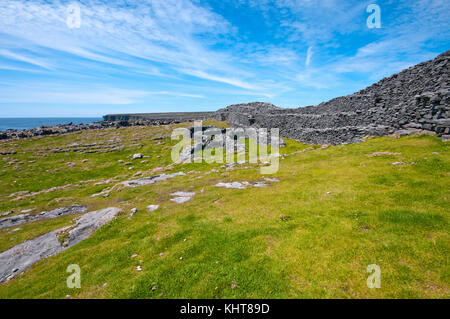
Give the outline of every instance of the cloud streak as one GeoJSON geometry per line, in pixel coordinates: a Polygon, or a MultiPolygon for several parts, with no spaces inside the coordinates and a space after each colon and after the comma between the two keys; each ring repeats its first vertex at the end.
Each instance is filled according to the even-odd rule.
{"type": "Polygon", "coordinates": [[[81,9],[81,28],[73,29],[67,27],[67,7],[73,0],[1,0],[0,5],[0,80],[9,83],[9,91],[1,91],[0,103],[58,103],[116,105],[154,105],[175,109],[181,106],[212,108],[242,98],[265,98],[281,106],[301,105],[306,94],[314,96],[317,103],[331,95],[338,96],[360,88],[412,64],[431,58],[448,47],[450,43],[450,2],[443,0],[420,0],[376,1],[382,8],[382,29],[368,29],[366,7],[374,1],[306,0],[242,0],[231,2],[184,0],[87,0],[79,1],[81,9]],[[19,94],[26,87],[26,94],[19,94]]]}

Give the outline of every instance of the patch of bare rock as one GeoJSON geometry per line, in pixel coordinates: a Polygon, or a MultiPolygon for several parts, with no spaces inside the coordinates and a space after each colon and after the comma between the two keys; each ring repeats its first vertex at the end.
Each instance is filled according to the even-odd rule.
{"type": "Polygon", "coordinates": [[[0,219],[0,229],[12,227],[27,223],[36,221],[44,219],[52,219],[68,215],[70,214],[83,213],[87,211],[87,207],[80,205],[76,204],[69,206],[55,209],[55,210],[41,212],[40,214],[34,215],[27,214],[26,212],[18,215],[13,216],[0,219]]]}
{"type": "Polygon", "coordinates": [[[374,152],[376,153],[368,154],[367,157],[372,157],[389,156],[394,156],[401,155],[401,153],[384,152],[374,152]]]}
{"type": "Polygon", "coordinates": [[[0,253],[0,282],[4,282],[12,279],[37,262],[43,259],[56,255],[69,248],[88,238],[100,227],[104,225],[116,217],[120,210],[119,208],[112,207],[87,213],[77,220],[75,225],[58,229],[31,240],[26,241],[4,252],[0,253]]]}
{"type": "Polygon", "coordinates": [[[144,186],[152,184],[179,176],[183,176],[187,175],[183,172],[176,172],[178,173],[166,174],[162,173],[164,174],[155,175],[138,179],[121,182],[114,185],[114,186],[99,193],[91,195],[91,197],[104,196],[106,196],[112,191],[120,186],[129,187],[133,187],[144,186]]]}
{"type": "Polygon", "coordinates": [[[192,198],[195,194],[194,192],[174,192],[176,193],[172,193],[171,196],[176,196],[170,200],[178,204],[184,203],[191,200],[192,198]]]}
{"type": "Polygon", "coordinates": [[[265,178],[265,180],[263,181],[259,181],[252,183],[246,181],[240,182],[220,182],[215,185],[216,187],[232,189],[245,189],[248,187],[252,187],[261,188],[269,186],[270,184],[265,183],[268,182],[280,182],[280,180],[276,178],[265,178]]]}
{"type": "Polygon", "coordinates": [[[156,211],[159,207],[159,205],[150,205],[146,207],[147,211],[150,212],[156,211]]]}

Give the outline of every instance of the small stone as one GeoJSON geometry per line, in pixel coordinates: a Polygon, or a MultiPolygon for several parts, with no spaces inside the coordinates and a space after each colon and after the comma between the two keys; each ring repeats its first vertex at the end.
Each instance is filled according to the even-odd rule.
{"type": "Polygon", "coordinates": [[[155,287],[154,285],[151,290],[154,291],[157,289],[156,285],[155,287]]]}
{"type": "Polygon", "coordinates": [[[136,269],[138,271],[142,271],[142,270],[141,266],[137,266],[136,269]]]}
{"type": "Polygon", "coordinates": [[[183,257],[178,258],[181,260],[183,260],[183,257]]]}
{"type": "Polygon", "coordinates": [[[134,254],[130,257],[132,258],[136,258],[138,255],[139,254],[134,254]]]}
{"type": "Polygon", "coordinates": [[[132,158],[135,159],[142,159],[143,158],[143,154],[139,153],[135,154],[134,154],[132,158]]]}
{"type": "Polygon", "coordinates": [[[159,205],[148,205],[150,206],[146,206],[148,207],[146,208],[148,212],[152,212],[158,209],[159,207],[159,205]]]}

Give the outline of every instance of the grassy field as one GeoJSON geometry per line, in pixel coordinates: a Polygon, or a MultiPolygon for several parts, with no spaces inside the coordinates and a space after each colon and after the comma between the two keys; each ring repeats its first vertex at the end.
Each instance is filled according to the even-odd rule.
{"type": "MultiPolygon", "coordinates": [[[[257,164],[243,164],[227,170],[218,164],[185,164],[169,166],[171,147],[177,142],[170,139],[172,130],[181,124],[156,127],[136,127],[87,131],[52,137],[0,142],[0,151],[17,153],[0,156],[0,212],[33,209],[33,213],[77,203],[87,205],[90,211],[113,206],[124,209],[120,216],[99,230],[90,238],[58,255],[41,261],[11,281],[0,285],[0,298],[101,298],[450,298],[449,192],[450,162],[449,145],[432,136],[386,137],[369,139],[362,143],[321,148],[287,139],[278,173],[267,177],[280,179],[266,188],[226,189],[213,186],[219,182],[264,180],[257,164]],[[121,181],[154,174],[180,171],[188,174],[148,186],[116,189],[107,197],[93,195],[121,181]],[[81,289],[70,289],[66,287],[67,267],[77,263],[81,269],[81,289]],[[366,267],[375,263],[381,267],[381,289],[368,289],[366,267]],[[197,193],[189,202],[177,204],[168,200],[174,191],[188,191],[197,193]],[[108,144],[119,148],[99,148],[100,152],[82,154],[79,149],[88,144],[89,151],[108,144]],[[148,213],[145,209],[150,204],[160,204],[159,210],[148,213]],[[137,160],[130,159],[137,152],[149,157],[137,160]],[[377,152],[389,152],[393,155],[369,156],[377,152]],[[132,218],[128,216],[133,207],[139,210],[132,218]]],[[[0,252],[19,243],[71,223],[74,215],[60,219],[40,221],[0,231],[0,252]]]]}

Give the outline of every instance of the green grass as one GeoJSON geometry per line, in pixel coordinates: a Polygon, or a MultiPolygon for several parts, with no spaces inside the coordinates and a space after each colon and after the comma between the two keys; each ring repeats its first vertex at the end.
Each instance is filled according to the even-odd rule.
{"type": "MultiPolygon", "coordinates": [[[[83,132],[56,137],[0,142],[0,149],[15,149],[18,154],[3,156],[7,161],[0,160],[0,212],[14,209],[16,214],[22,209],[35,208],[34,213],[72,203],[86,204],[91,210],[114,206],[123,208],[123,212],[117,219],[98,230],[92,237],[56,256],[41,261],[13,280],[0,286],[0,298],[64,298],[68,294],[75,298],[449,298],[449,188],[450,162],[449,145],[431,136],[389,137],[369,139],[363,143],[328,147],[324,149],[287,139],[287,147],[279,150],[283,154],[291,154],[280,160],[280,169],[274,176],[282,182],[272,183],[267,188],[225,189],[213,187],[218,181],[262,181],[258,165],[244,164],[227,171],[218,164],[186,164],[170,167],[166,172],[195,171],[187,175],[144,187],[116,189],[108,198],[90,196],[116,184],[95,185],[99,180],[117,177],[117,181],[127,180],[140,170],[147,177],[153,168],[169,166],[171,146],[178,142],[170,140],[171,127],[136,127],[83,132]],[[121,137],[125,150],[102,154],[50,153],[50,149],[76,142],[89,143],[108,140],[121,137]],[[66,267],[76,263],[81,267],[82,289],[66,288],[66,267]],[[8,194],[21,191],[36,191],[69,184],[77,184],[80,180],[93,181],[15,201],[8,194]],[[377,263],[381,268],[381,289],[368,289],[366,266],[377,263]],[[193,191],[197,193],[190,202],[178,205],[169,200],[173,191],[193,191]],[[129,158],[136,152],[149,156],[147,164],[129,158]],[[366,155],[383,151],[402,155],[371,157],[366,155]],[[161,208],[154,212],[145,212],[145,206],[158,203],[161,208]],[[133,206],[140,210],[130,220],[127,215],[133,206]],[[68,168],[66,162],[76,163],[76,167],[68,168]],[[133,170],[119,160],[132,163],[133,170]],[[393,162],[405,163],[394,166],[393,162]],[[163,140],[152,140],[161,136],[163,140]]],[[[10,229],[0,231],[0,251],[54,229],[71,224],[74,215],[60,219],[43,221],[19,226],[20,230],[10,233],[10,229]]]]}

